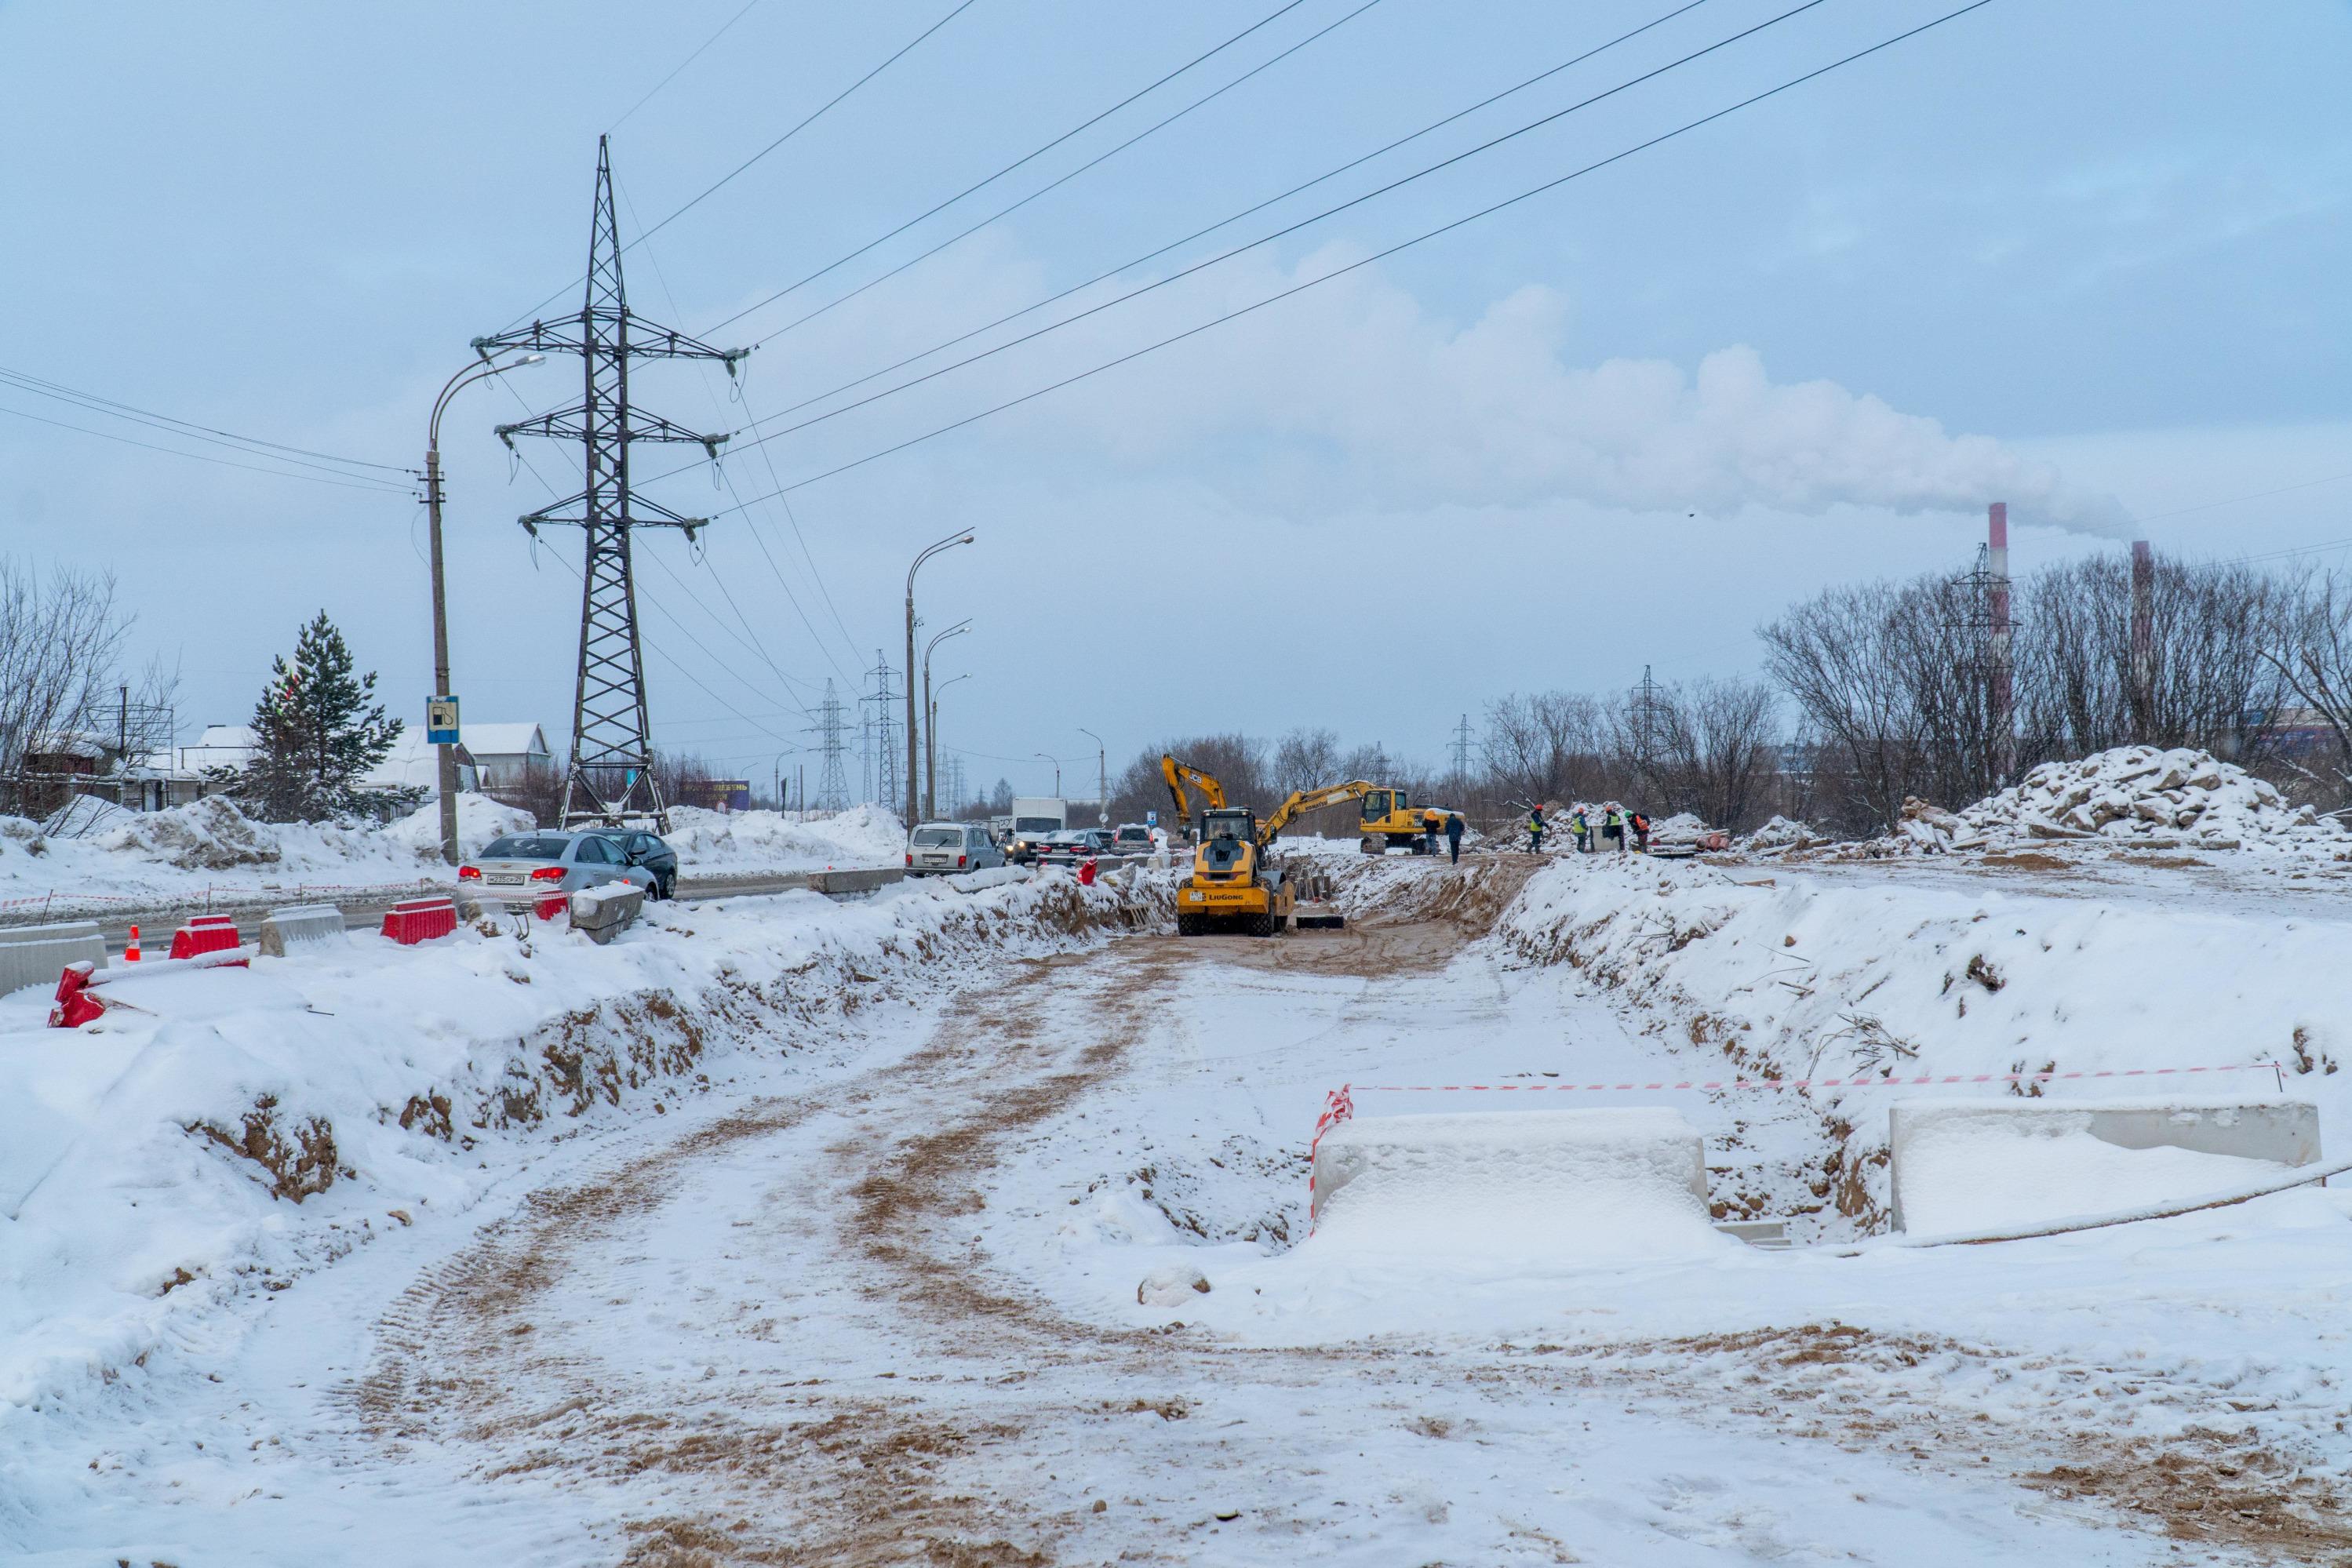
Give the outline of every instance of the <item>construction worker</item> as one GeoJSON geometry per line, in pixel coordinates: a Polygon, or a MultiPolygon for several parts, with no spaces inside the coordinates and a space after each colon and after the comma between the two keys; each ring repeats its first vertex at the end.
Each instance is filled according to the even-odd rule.
{"type": "Polygon", "coordinates": [[[1648,853],[1651,823],[1646,815],[1634,810],[1630,817],[1630,822],[1637,841],[1636,846],[1639,852],[1648,853]]]}
{"type": "Polygon", "coordinates": [[[1439,813],[1433,809],[1424,811],[1423,821],[1425,852],[1434,856],[1438,837],[1442,830],[1439,813]]]}
{"type": "Polygon", "coordinates": [[[1546,826],[1543,814],[1543,807],[1539,804],[1531,808],[1528,827],[1531,838],[1531,851],[1540,855],[1543,846],[1542,842],[1546,826]]]}
{"type": "Polygon", "coordinates": [[[1464,821],[1458,813],[1449,812],[1445,820],[1444,831],[1448,842],[1451,863],[1458,864],[1461,844],[1465,829],[1464,821]]]}
{"type": "Polygon", "coordinates": [[[1602,825],[1602,838],[1604,841],[1614,840],[1620,853],[1624,852],[1624,825],[1622,809],[1613,802],[1606,810],[1602,825]]]}
{"type": "Polygon", "coordinates": [[[1584,807],[1580,803],[1575,807],[1570,819],[1570,828],[1576,839],[1579,853],[1591,853],[1591,825],[1584,807]]]}

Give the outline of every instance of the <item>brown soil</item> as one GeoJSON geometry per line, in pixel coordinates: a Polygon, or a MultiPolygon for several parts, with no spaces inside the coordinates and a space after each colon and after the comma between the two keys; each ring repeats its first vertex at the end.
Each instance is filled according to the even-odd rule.
{"type": "MultiPolygon", "coordinates": [[[[1499,912],[1534,862],[1498,855],[1478,885],[1431,900],[1438,917],[1264,938],[1129,936],[1104,951],[1008,966],[1002,980],[961,998],[919,1050],[871,1073],[748,1108],[616,1165],[587,1183],[535,1194],[529,1207],[415,1282],[381,1322],[373,1367],[345,1392],[355,1426],[394,1449],[409,1439],[482,1446],[480,1478],[552,1473],[563,1486],[653,1488],[668,1501],[639,1511],[614,1552],[635,1568],[783,1563],[1019,1568],[1106,1561],[1126,1544],[1139,1561],[1207,1562],[1179,1537],[1138,1551],[1131,1511],[1049,1513],[1036,1498],[978,1480],[979,1461],[1079,1431],[1108,1446],[1142,1412],[1187,1420],[1200,1396],[1250,1378],[1312,1385],[1335,1375],[1398,1384],[1521,1381],[1555,1393],[1633,1397],[1709,1422],[1735,1420],[1975,1477],[1994,1471],[2179,1539],[2297,1562],[2352,1561],[2336,1492],[2254,1446],[2210,1436],[2154,1443],[1965,1411],[1943,1401],[1944,1369],[1957,1360],[2020,1362],[2019,1353],[1832,1323],[1614,1346],[1421,1350],[1380,1344],[1241,1352],[1183,1334],[1076,1322],[985,1265],[961,1219],[984,1207],[991,1171],[1010,1151],[1111,1077],[1129,1071],[1160,998],[1203,958],[1255,968],[1381,977],[1441,964],[1499,912]],[[705,1398],[652,1383],[643,1408],[605,1382],[601,1364],[546,1353],[548,1291],[628,1222],[663,1212],[698,1166],[817,1126],[839,1200],[818,1179],[786,1222],[822,1237],[834,1271],[903,1336],[909,1375],[847,1385],[751,1380],[705,1398]],[[1023,1397],[934,1406],[925,1384],[1022,1387],[1023,1397]],[[1185,1394],[1104,1400],[1107,1380],[1140,1378],[1185,1394]],[[1082,1007],[1090,1030],[1039,1030],[1035,1019],[1082,1007]]],[[[772,1317],[746,1315],[746,1340],[790,1343],[772,1317]]]]}

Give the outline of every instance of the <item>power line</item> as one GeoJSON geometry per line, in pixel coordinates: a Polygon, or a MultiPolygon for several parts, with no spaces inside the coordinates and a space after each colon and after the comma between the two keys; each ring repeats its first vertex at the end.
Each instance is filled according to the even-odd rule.
{"type": "Polygon", "coordinates": [[[677,66],[657,82],[606,129],[607,135],[615,131],[712,47],[746,15],[759,4],[760,0],[748,1],[677,66]]]}
{"type": "Polygon", "coordinates": [[[267,449],[250,453],[255,455],[287,454],[292,457],[313,458],[328,463],[414,476],[415,471],[405,466],[358,459],[239,434],[133,405],[5,366],[0,366],[0,379],[30,392],[75,403],[89,409],[200,438],[208,438],[244,448],[267,449]]]}
{"type": "Polygon", "coordinates": [[[834,418],[1013,349],[1172,284],[1456,164],[1822,5],[1829,0],[1804,0],[1791,9],[1445,159],[1141,286],[961,359],[756,438],[746,445],[755,445],[834,418]]]}
{"type": "Polygon", "coordinates": [[[1055,392],[1330,281],[1519,204],[1780,94],[1988,5],[1993,0],[1976,1],[1728,106],[1344,266],[1056,382],[786,486],[788,490],[805,487],[1055,392]]]}
{"type": "Polygon", "coordinates": [[[2352,471],[2329,476],[2269,490],[2229,497],[2133,519],[2134,526],[2212,509],[2255,499],[2266,498],[2351,478],[2352,471]]]}
{"type": "MultiPolygon", "coordinates": [[[[782,135],[640,235],[624,253],[685,214],[771,153],[863,87],[976,2],[962,0],[955,8],[793,126],[782,135]]],[[[509,329],[535,315],[539,310],[585,281],[584,274],[555,290],[516,318],[509,329]]]]}
{"type": "Polygon", "coordinates": [[[1373,8],[1382,0],[1364,0],[1363,4],[1263,62],[1049,183],[916,256],[755,340],[755,349],[827,313],[979,232],[1175,122],[1373,8]]]}
{"type": "MultiPolygon", "coordinates": [[[[745,516],[746,527],[790,602],[816,645],[821,655],[847,679],[846,673],[825,647],[823,637],[800,603],[789,582],[782,572],[761,531],[757,520],[747,512],[745,516]]],[[[659,263],[657,255],[648,245],[645,253],[646,260],[653,266],[657,281],[671,307],[674,315],[677,313],[677,307],[674,293],[667,282],[666,271],[659,263]]],[[[729,493],[740,506],[742,498],[733,484],[731,476],[727,474],[723,465],[713,460],[713,466],[729,493]]],[[[708,373],[700,377],[703,387],[714,408],[723,421],[726,413],[709,386],[708,373]]],[[[624,204],[628,207],[633,224],[637,222],[633,202],[629,198],[625,186],[616,182],[616,188],[624,204]]],[[[757,651],[780,677],[790,683],[794,680],[782,670],[761,647],[757,651]]],[[[775,474],[772,457],[763,450],[761,455],[766,460],[772,482],[781,483],[775,474]]],[[[798,683],[809,685],[810,690],[814,691],[815,687],[808,683],[798,683]]],[[[743,619],[739,609],[738,619],[743,619]]],[[[749,623],[746,620],[745,626],[749,632],[749,623]]],[[[730,607],[732,602],[730,593],[730,607]]],[[[749,413],[748,403],[745,410],[749,413]]]]}
{"type": "Polygon", "coordinates": [[[1273,13],[991,174],[792,284],[722,320],[709,330],[716,331],[783,298],[1010,173],[1190,70],[1302,5],[1306,0],[1288,0],[1273,13]]]}
{"type": "Polygon", "coordinates": [[[113,433],[91,428],[0,404],[0,413],[44,424],[194,461],[310,483],[388,495],[407,495],[404,487],[367,479],[358,476],[338,478],[237,462],[143,441],[113,433]]]}

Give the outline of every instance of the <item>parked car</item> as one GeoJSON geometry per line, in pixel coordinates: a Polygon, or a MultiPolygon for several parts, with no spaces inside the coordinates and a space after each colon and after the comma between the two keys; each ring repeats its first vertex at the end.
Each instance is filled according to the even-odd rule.
{"type": "Polygon", "coordinates": [[[1148,826],[1139,823],[1126,823],[1118,827],[1113,833],[1113,851],[1120,854],[1150,855],[1153,848],[1151,831],[1148,826]]]}
{"type": "Polygon", "coordinates": [[[936,821],[919,824],[909,834],[906,854],[906,872],[908,876],[944,874],[1003,866],[1005,859],[983,827],[972,822],[936,821]]]}
{"type": "Polygon", "coordinates": [[[559,896],[582,889],[625,882],[645,889],[649,896],[658,896],[656,873],[644,865],[629,863],[621,843],[607,832],[541,830],[500,837],[486,846],[479,856],[457,869],[461,886],[492,894],[509,894],[519,899],[559,896]]]}
{"type": "Polygon", "coordinates": [[[1037,846],[1037,860],[1040,864],[1073,865],[1083,860],[1111,852],[1112,835],[1108,829],[1096,828],[1066,831],[1051,834],[1037,846]]]}
{"type": "Polygon", "coordinates": [[[628,863],[643,866],[654,873],[656,884],[653,896],[663,901],[675,897],[678,863],[676,852],[657,835],[642,830],[601,827],[583,830],[619,841],[628,863]]]}

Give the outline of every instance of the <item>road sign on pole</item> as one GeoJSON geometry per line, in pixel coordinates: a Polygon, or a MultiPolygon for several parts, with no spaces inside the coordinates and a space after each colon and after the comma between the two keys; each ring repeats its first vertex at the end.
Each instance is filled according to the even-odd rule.
{"type": "Polygon", "coordinates": [[[427,699],[426,735],[427,744],[436,746],[459,744],[459,699],[454,695],[436,695],[427,699]]]}

